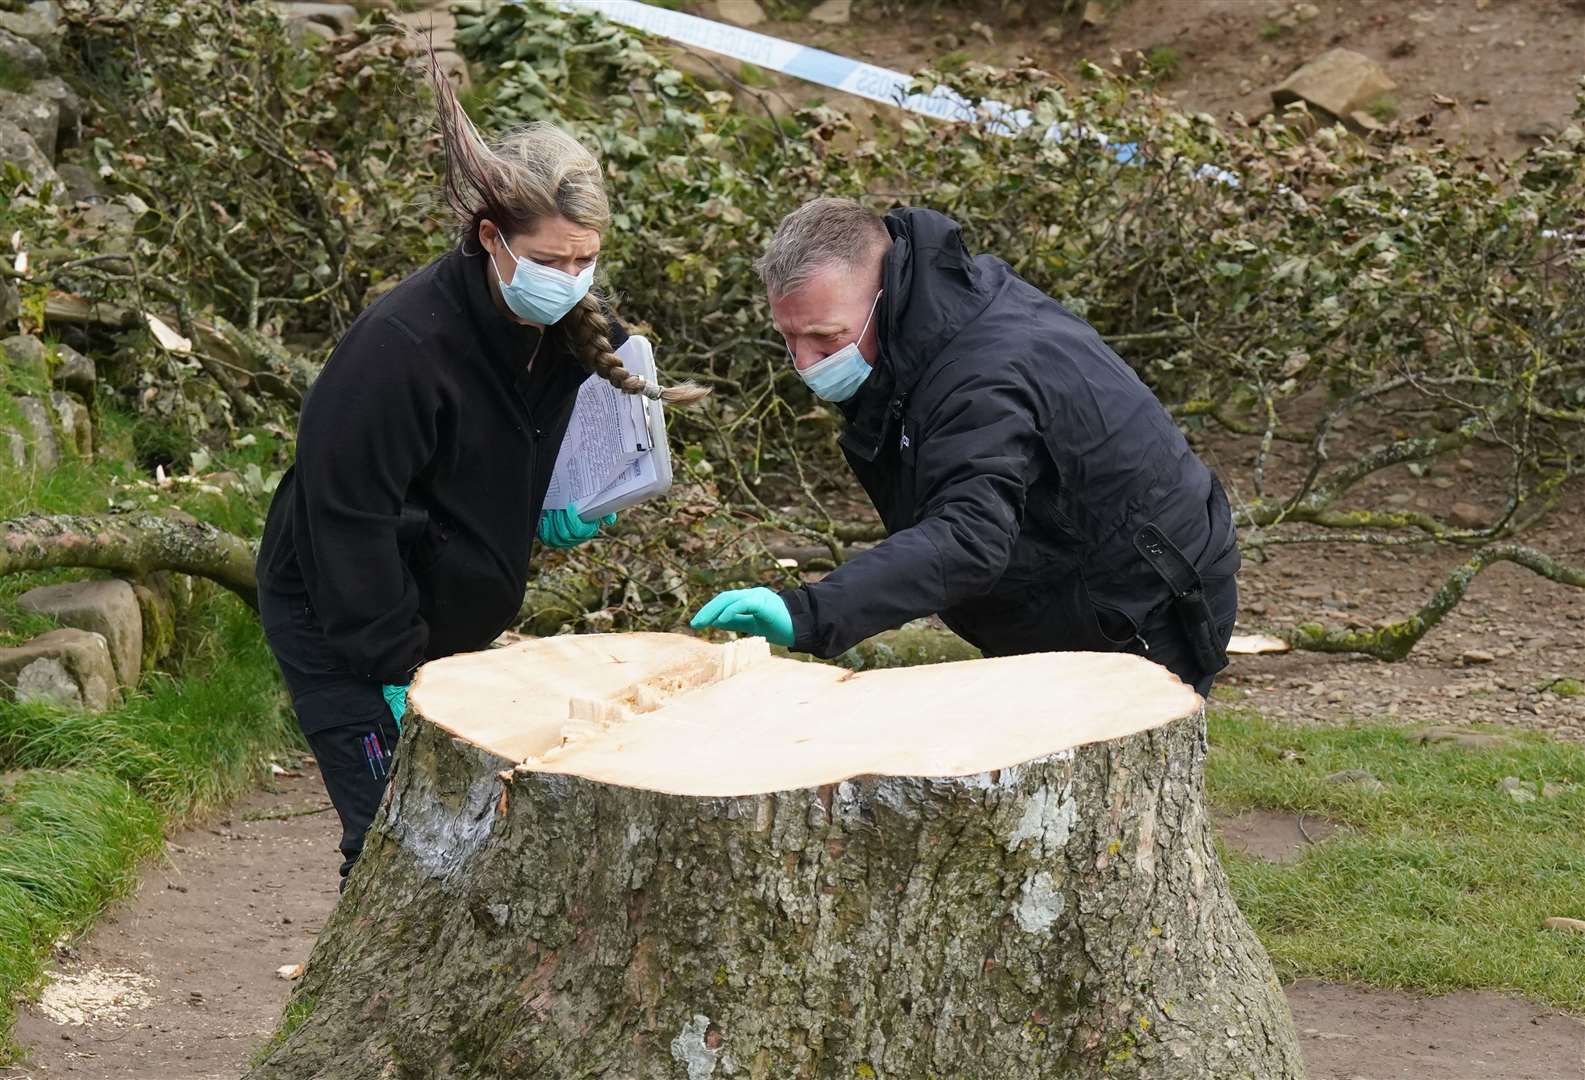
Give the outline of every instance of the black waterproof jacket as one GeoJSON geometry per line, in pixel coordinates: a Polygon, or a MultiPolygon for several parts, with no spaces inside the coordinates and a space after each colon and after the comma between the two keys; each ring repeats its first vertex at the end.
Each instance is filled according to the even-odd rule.
{"type": "Polygon", "coordinates": [[[1137,529],[1152,521],[1181,549],[1210,587],[1234,574],[1240,564],[1226,495],[1155,397],[1091,327],[988,254],[970,258],[955,222],[934,211],[907,207],[885,216],[894,243],[884,262],[878,362],[858,393],[842,406],[847,421],[840,445],[890,533],[886,540],[845,563],[821,581],[782,593],[793,619],[795,649],[830,658],[873,634],[932,613],[989,656],[1065,649],[1111,651],[1132,646],[1138,627],[1159,616],[1171,591],[1133,547],[1137,529]]]}
{"type": "MultiPolygon", "coordinates": [[[[425,660],[484,647],[512,621],[522,602],[537,522],[578,388],[587,376],[559,327],[550,327],[531,367],[539,331],[510,321],[494,306],[484,255],[453,250],[398,285],[363,312],[344,336],[311,389],[301,412],[295,464],[284,477],[271,503],[257,565],[261,588],[307,596],[328,643],[352,674],[385,683],[402,683],[425,660]]],[[[613,319],[612,345],[627,340],[613,319]]]]}

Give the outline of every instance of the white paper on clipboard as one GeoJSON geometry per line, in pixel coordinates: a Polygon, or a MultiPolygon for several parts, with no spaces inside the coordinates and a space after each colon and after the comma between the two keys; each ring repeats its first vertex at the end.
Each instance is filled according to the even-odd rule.
{"type": "MultiPolygon", "coordinates": [[[[568,430],[562,442],[544,505],[545,509],[575,508],[584,520],[592,522],[609,513],[623,510],[669,489],[672,475],[662,404],[641,395],[623,393],[599,377],[590,377],[581,385],[568,430]]],[[[653,348],[646,338],[634,335],[615,351],[627,370],[653,383],[657,379],[653,348]]]]}

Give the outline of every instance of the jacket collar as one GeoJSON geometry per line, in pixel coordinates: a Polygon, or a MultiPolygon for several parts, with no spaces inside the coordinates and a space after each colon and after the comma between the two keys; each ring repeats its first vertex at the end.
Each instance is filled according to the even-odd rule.
{"type": "Polygon", "coordinates": [[[471,323],[489,361],[519,392],[526,404],[572,392],[588,376],[572,353],[567,335],[557,324],[542,331],[509,320],[495,305],[487,254],[482,251],[469,253],[460,245],[442,258],[439,279],[448,302],[471,323]]]}
{"type": "Polygon", "coordinates": [[[909,397],[925,372],[960,331],[987,307],[994,296],[980,268],[965,249],[958,224],[940,213],[922,208],[897,208],[883,218],[893,243],[882,266],[883,295],[876,316],[879,322],[879,355],[870,377],[841,409],[847,421],[840,440],[845,449],[866,461],[873,461],[886,441],[893,420],[901,416],[909,397]]]}

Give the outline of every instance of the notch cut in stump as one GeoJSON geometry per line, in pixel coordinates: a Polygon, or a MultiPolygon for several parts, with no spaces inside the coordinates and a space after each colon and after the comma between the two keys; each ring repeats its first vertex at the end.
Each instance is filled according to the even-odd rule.
{"type": "Polygon", "coordinates": [[[1286,1004],[1268,958],[1234,904],[1214,849],[1201,786],[1206,745],[1200,699],[1163,668],[1124,654],[1044,654],[859,673],[770,657],[758,641],[721,647],[676,634],[555,637],[434,662],[420,671],[388,796],[341,902],[317,942],[277,1043],[251,1078],[537,1077],[660,1080],[835,1078],[1301,1077],[1302,1065],[1286,1004]]]}

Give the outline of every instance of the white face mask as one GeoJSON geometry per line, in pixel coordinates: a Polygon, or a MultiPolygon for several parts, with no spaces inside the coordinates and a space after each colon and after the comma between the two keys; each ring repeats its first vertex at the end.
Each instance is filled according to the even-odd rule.
{"type": "Polygon", "coordinates": [[[849,399],[870,375],[872,367],[864,358],[858,346],[874,316],[882,291],[877,292],[864,326],[854,341],[805,369],[799,370],[798,374],[818,397],[836,403],[849,399]]]}

